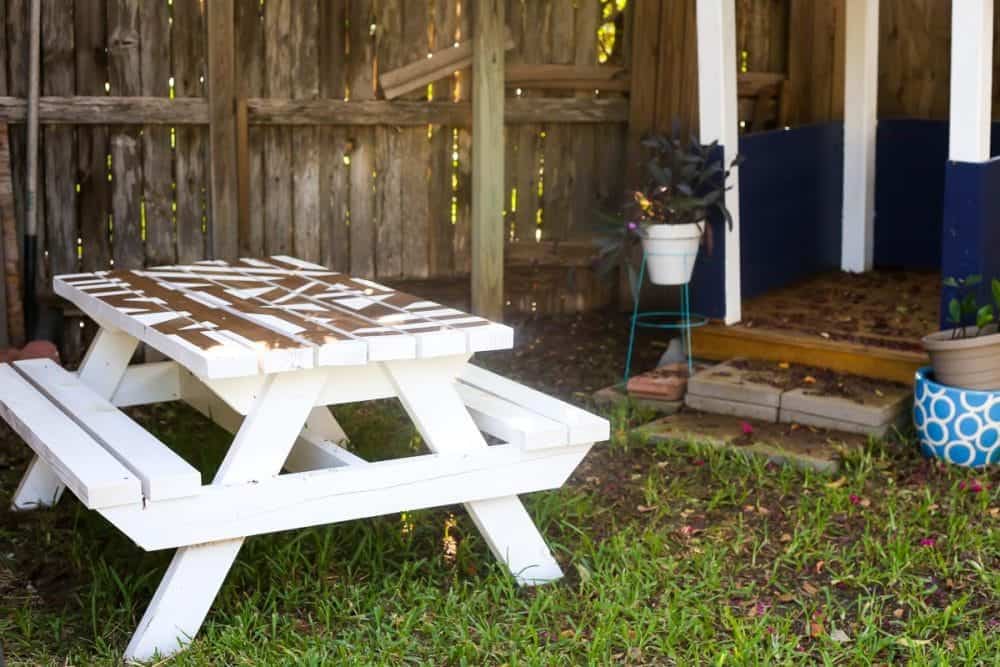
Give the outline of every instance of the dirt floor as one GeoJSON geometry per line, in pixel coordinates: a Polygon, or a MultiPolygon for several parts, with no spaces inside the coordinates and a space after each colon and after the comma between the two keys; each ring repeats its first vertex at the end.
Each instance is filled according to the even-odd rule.
{"type": "MultiPolygon", "coordinates": [[[[477,363],[512,378],[566,399],[575,399],[575,403],[599,389],[622,381],[628,342],[630,316],[611,309],[584,315],[534,316],[524,315],[509,318],[506,323],[515,328],[515,344],[512,350],[476,354],[477,363]]],[[[637,332],[632,365],[633,374],[653,368],[669,342],[668,336],[661,331],[639,328],[637,332]]]]}
{"type": "Polygon", "coordinates": [[[752,382],[766,384],[784,390],[803,388],[808,394],[844,398],[859,403],[864,403],[866,398],[883,395],[901,388],[903,384],[887,381],[874,379],[803,365],[744,359],[727,362],[733,367],[746,372],[746,379],[752,382]]]}
{"type": "Polygon", "coordinates": [[[860,274],[836,272],[821,275],[749,300],[743,304],[743,327],[781,330],[787,332],[817,336],[827,340],[843,341],[892,349],[921,351],[920,337],[938,329],[940,274],[933,272],[878,270],[860,274]]]}

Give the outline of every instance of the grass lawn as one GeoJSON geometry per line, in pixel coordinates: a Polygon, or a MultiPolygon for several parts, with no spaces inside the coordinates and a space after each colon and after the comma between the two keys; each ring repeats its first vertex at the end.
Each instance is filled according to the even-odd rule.
{"type": "MultiPolygon", "coordinates": [[[[725,664],[815,662],[838,664],[1000,663],[1000,473],[979,474],[942,468],[921,459],[912,445],[874,443],[835,479],[687,444],[670,446],[628,441],[629,414],[613,414],[615,441],[596,447],[566,489],[527,496],[527,504],[568,574],[563,582],[521,590],[498,568],[461,508],[448,508],[252,538],[244,548],[196,642],[171,665],[260,664],[725,664]]],[[[169,559],[170,553],[144,553],[68,494],[55,510],[16,514],[0,511],[0,638],[9,664],[116,664],[169,559]]],[[[188,408],[168,405],[132,413],[207,473],[219,464],[226,436],[188,408]]],[[[393,455],[406,455],[421,444],[394,401],[338,412],[361,454],[386,441],[393,455]]],[[[28,451],[6,430],[0,448],[0,504],[6,506],[28,451]]]]}

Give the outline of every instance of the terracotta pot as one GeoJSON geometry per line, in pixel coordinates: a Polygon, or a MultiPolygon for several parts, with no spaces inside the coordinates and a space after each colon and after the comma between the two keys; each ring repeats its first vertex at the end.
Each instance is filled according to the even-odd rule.
{"type": "Polygon", "coordinates": [[[659,285],[680,285],[690,282],[705,223],[689,223],[677,225],[659,224],[646,226],[645,235],[642,241],[646,256],[646,271],[652,283],[659,285]]]}
{"type": "Polygon", "coordinates": [[[979,330],[975,327],[966,327],[966,337],[952,339],[953,330],[943,330],[924,337],[922,342],[930,357],[936,380],[945,385],[962,388],[989,391],[1000,391],[1000,336],[995,325],[991,325],[983,335],[976,335],[979,330]]]}

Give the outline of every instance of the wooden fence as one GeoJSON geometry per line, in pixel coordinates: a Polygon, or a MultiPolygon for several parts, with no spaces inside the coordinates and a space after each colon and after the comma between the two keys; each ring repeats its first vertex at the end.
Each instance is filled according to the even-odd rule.
{"type": "MultiPolygon", "coordinates": [[[[398,99],[385,100],[379,76],[470,38],[470,0],[234,0],[232,43],[209,34],[207,12],[229,0],[45,0],[42,4],[42,129],[39,195],[39,291],[47,294],[53,273],[190,261],[212,255],[220,237],[231,238],[240,254],[288,253],[379,280],[457,279],[469,273],[470,157],[469,69],[460,70],[398,99]],[[209,116],[220,111],[246,121],[241,210],[213,220],[214,203],[209,116]],[[212,104],[208,62],[209,38],[235,60],[236,109],[212,104]]],[[[514,47],[508,51],[504,210],[508,265],[523,270],[513,277],[515,307],[532,310],[573,310],[607,303],[608,294],[588,272],[587,230],[594,208],[619,201],[638,135],[650,129],[668,129],[675,117],[694,130],[697,117],[695,0],[508,0],[507,22],[514,47]],[[616,32],[615,49],[598,65],[598,27],[616,32]],[[576,270],[576,282],[567,287],[566,266],[576,270]]],[[[843,113],[843,0],[737,0],[741,109],[748,131],[836,119],[843,113]]],[[[944,0],[881,0],[880,115],[943,118],[947,111],[950,4],[944,0]]],[[[0,122],[9,122],[16,215],[23,221],[29,0],[0,0],[0,122]]]]}
{"type": "MultiPolygon", "coordinates": [[[[470,39],[469,0],[235,1],[236,96],[245,102],[249,121],[245,220],[213,220],[208,122],[208,36],[204,0],[44,0],[42,24],[42,118],[39,245],[43,254],[38,288],[45,293],[54,273],[191,261],[211,254],[211,236],[238,224],[238,252],[250,255],[289,253],[359,275],[388,279],[462,276],[469,272],[470,162],[469,69],[459,71],[399,100],[382,101],[378,75],[470,39]]],[[[571,84],[553,91],[527,67],[509,84],[506,229],[513,244],[581,236],[581,223],[600,202],[620,194],[627,103],[620,88],[604,93],[571,84]]],[[[511,2],[507,19],[515,46],[507,55],[509,64],[598,65],[597,31],[603,6],[600,1],[511,2]]],[[[28,0],[0,0],[0,16],[6,29],[0,55],[6,67],[0,120],[23,121],[27,80],[28,0]]],[[[15,193],[23,193],[24,125],[11,126],[15,193]]],[[[23,215],[23,197],[17,197],[19,220],[23,215]]]]}

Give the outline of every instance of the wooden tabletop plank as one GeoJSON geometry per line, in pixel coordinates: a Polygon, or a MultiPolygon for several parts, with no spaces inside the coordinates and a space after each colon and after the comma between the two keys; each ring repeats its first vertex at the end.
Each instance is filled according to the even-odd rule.
{"type": "Polygon", "coordinates": [[[57,276],[56,291],[103,324],[120,328],[172,357],[196,373],[213,379],[320,366],[355,365],[376,361],[432,357],[508,348],[513,344],[511,328],[367,280],[355,278],[292,257],[278,256],[265,259],[243,259],[231,265],[221,260],[206,260],[194,264],[57,276]]]}

